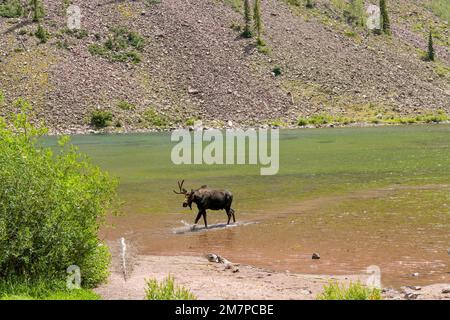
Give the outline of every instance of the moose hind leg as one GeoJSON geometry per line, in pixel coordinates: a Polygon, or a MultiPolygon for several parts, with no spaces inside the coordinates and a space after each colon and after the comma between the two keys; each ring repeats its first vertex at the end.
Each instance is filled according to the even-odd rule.
{"type": "Polygon", "coordinates": [[[230,208],[230,209],[233,219],[234,224],[236,222],[235,215],[235,211],[234,210],[230,208]]]}

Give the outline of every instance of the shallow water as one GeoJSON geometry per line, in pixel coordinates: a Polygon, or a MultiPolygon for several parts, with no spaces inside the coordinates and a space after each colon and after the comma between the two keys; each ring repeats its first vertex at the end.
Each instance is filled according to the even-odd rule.
{"type": "Polygon", "coordinates": [[[450,245],[450,126],[446,125],[297,130],[281,131],[280,170],[277,176],[260,176],[258,166],[208,166],[204,165],[174,166],[170,159],[171,143],[169,134],[140,134],[75,136],[72,141],[97,164],[121,179],[119,194],[124,203],[123,216],[108,218],[110,225],[102,229],[102,238],[115,241],[124,235],[139,248],[140,253],[165,255],[184,254],[196,255],[211,252],[225,256],[229,260],[279,270],[325,274],[363,273],[369,265],[380,265],[383,285],[422,284],[450,281],[450,257],[447,252],[450,245]],[[208,222],[219,226],[209,230],[199,229],[194,232],[188,232],[197,212],[181,207],[182,197],[172,193],[177,180],[186,179],[187,188],[196,188],[202,185],[230,189],[235,196],[234,207],[239,225],[232,227],[221,226],[226,220],[225,212],[212,212],[208,214],[208,222]],[[311,260],[311,252],[320,252],[321,260],[311,260]],[[420,277],[410,276],[417,271],[420,277]]]}

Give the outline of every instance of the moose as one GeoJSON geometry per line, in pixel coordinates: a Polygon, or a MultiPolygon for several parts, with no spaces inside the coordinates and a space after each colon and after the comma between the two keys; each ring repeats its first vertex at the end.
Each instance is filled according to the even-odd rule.
{"type": "Polygon", "coordinates": [[[184,180],[180,181],[182,182],[178,182],[179,191],[172,190],[176,194],[180,194],[185,196],[183,207],[189,207],[192,211],[192,203],[195,203],[197,206],[199,211],[195,220],[195,225],[198,223],[199,219],[203,216],[205,228],[208,228],[207,222],[206,211],[207,209],[212,210],[225,210],[227,214],[228,218],[227,224],[229,224],[232,216],[234,222],[236,222],[235,217],[235,211],[231,207],[233,199],[232,193],[226,190],[218,190],[210,189],[205,185],[200,188],[196,190],[191,189],[190,192],[183,188],[184,180]]]}

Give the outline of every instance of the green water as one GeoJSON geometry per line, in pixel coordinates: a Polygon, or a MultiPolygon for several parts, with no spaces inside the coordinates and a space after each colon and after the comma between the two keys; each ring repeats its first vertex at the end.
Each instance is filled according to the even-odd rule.
{"type": "MultiPolygon", "coordinates": [[[[326,274],[348,274],[363,273],[369,265],[378,265],[382,271],[382,280],[385,285],[417,285],[450,281],[450,260],[447,253],[450,241],[450,125],[445,125],[295,130],[282,131],[280,137],[280,170],[276,176],[260,176],[260,166],[239,165],[227,166],[188,165],[174,166],[170,158],[172,144],[168,133],[151,134],[103,135],[73,136],[73,143],[90,156],[93,162],[120,179],[119,195],[124,203],[122,217],[112,217],[100,236],[109,241],[115,241],[124,235],[143,254],[172,255],[202,255],[206,252],[216,252],[233,261],[284,271],[326,274]],[[183,197],[172,193],[180,179],[186,179],[186,188],[198,188],[201,184],[233,191],[237,221],[245,223],[237,227],[179,234],[172,231],[194,221],[196,212],[181,207],[183,197]],[[311,260],[311,252],[321,252],[321,260],[311,260]],[[420,272],[420,277],[410,277],[415,272],[420,272]]],[[[220,213],[208,213],[209,224],[226,222],[226,214],[220,213]]],[[[56,138],[48,138],[48,144],[54,144],[56,138]]]]}
{"type": "Polygon", "coordinates": [[[196,188],[204,184],[210,186],[231,189],[235,195],[235,206],[241,211],[256,211],[274,207],[283,208],[304,199],[395,184],[421,184],[448,183],[450,174],[450,125],[436,125],[432,126],[409,126],[365,128],[295,130],[282,131],[280,137],[280,170],[276,176],[261,176],[259,166],[243,165],[212,165],[173,165],[170,158],[171,147],[175,144],[170,142],[170,135],[166,133],[153,134],[101,135],[73,136],[73,143],[79,146],[81,151],[87,153],[94,162],[120,179],[120,196],[125,202],[125,212],[129,214],[154,214],[170,212],[178,210],[181,199],[172,193],[177,180],[185,179],[187,188],[196,188]]]}

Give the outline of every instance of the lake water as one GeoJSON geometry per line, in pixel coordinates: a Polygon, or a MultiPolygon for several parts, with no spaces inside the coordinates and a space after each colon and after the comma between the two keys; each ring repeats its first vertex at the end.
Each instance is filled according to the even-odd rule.
{"type": "MultiPolygon", "coordinates": [[[[239,165],[229,166],[185,165],[177,166],[172,164],[170,157],[172,145],[169,133],[73,136],[73,143],[90,156],[93,162],[120,179],[119,195],[123,201],[122,216],[108,218],[108,225],[101,230],[102,239],[115,241],[124,236],[144,254],[171,255],[200,255],[210,252],[225,256],[228,260],[283,271],[323,274],[337,274],[364,273],[368,266],[375,265],[381,267],[382,283],[388,286],[411,284],[417,285],[450,281],[450,257],[446,250],[450,247],[450,125],[414,126],[286,130],[280,133],[280,172],[274,176],[260,176],[259,166],[239,165]],[[177,186],[177,180],[186,179],[186,187],[194,189],[206,184],[211,187],[224,188],[233,192],[238,225],[190,232],[186,224],[192,224],[197,211],[181,207],[183,197],[172,192],[177,186]],[[321,260],[311,260],[312,252],[320,252],[321,260]]],[[[207,214],[210,225],[226,222],[226,214],[220,211],[207,214]]]]}

